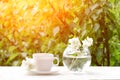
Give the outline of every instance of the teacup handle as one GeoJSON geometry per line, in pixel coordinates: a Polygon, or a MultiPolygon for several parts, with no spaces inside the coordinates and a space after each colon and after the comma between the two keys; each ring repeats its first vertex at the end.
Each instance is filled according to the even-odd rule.
{"type": "Polygon", "coordinates": [[[54,57],[54,60],[57,60],[57,62],[58,63],[54,64],[58,66],[59,64],[59,58],[58,57],[54,57]]]}

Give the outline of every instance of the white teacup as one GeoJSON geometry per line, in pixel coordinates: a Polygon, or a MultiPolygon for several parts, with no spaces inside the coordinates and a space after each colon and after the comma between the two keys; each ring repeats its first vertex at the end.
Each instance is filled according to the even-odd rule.
{"type": "Polygon", "coordinates": [[[53,62],[56,58],[57,62],[56,65],[60,64],[59,63],[59,59],[56,57],[53,56],[55,55],[48,53],[34,53],[33,55],[33,59],[35,62],[35,69],[38,71],[50,71],[53,65],[55,64],[53,62]]]}

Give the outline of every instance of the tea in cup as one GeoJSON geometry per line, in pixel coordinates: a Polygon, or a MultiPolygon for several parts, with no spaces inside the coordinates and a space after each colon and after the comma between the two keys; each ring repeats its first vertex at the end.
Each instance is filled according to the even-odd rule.
{"type": "Polygon", "coordinates": [[[54,55],[49,53],[34,53],[33,55],[33,59],[35,62],[35,69],[38,71],[50,71],[54,64],[53,61],[56,60],[57,60],[57,63],[54,65],[58,65],[59,64],[59,60],[56,56],[55,58],[54,55]]]}

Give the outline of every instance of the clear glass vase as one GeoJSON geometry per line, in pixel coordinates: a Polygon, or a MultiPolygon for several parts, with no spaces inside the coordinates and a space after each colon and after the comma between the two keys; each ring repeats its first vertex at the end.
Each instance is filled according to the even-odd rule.
{"type": "Polygon", "coordinates": [[[91,56],[89,50],[90,49],[86,50],[85,54],[82,54],[81,56],[81,52],[76,52],[77,54],[78,55],[74,54],[71,55],[70,56],[69,51],[65,50],[63,54],[63,65],[70,71],[77,72],[81,72],[85,70],[90,66],[91,62],[91,56]]]}

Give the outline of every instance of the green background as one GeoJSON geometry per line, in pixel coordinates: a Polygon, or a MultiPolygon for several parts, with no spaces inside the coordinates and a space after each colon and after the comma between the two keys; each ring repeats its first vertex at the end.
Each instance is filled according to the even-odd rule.
{"type": "Polygon", "coordinates": [[[0,65],[3,66],[16,66],[21,65],[21,61],[27,57],[31,58],[33,53],[44,52],[52,53],[60,58],[60,64],[58,65],[63,65],[62,62],[62,58],[63,52],[67,45],[68,39],[72,38],[73,37],[78,37],[81,41],[87,37],[88,36],[92,38],[93,38],[93,45],[90,49],[92,58],[92,66],[120,66],[120,0],[65,0],[58,0],[44,0],[39,3],[40,4],[44,4],[43,6],[39,6],[37,10],[39,14],[35,13],[36,14],[32,15],[28,12],[33,10],[30,8],[33,7],[32,4],[28,5],[26,10],[24,10],[27,3],[23,3],[22,0],[17,3],[18,7],[19,6],[18,13],[22,15],[13,15],[12,12],[16,11],[13,7],[14,2],[11,2],[8,0],[8,2],[3,0],[0,4],[0,65]],[[18,16],[22,16],[21,18],[25,20],[23,21],[18,21],[18,16]],[[45,13],[43,9],[50,9],[45,13]],[[6,8],[4,12],[1,11],[5,8],[6,8]],[[23,16],[26,12],[27,16],[23,16]],[[33,27],[29,25],[31,25],[36,25],[33,27]],[[24,14],[21,13],[24,12],[24,14]],[[6,5],[7,7],[4,6],[6,5]],[[68,8],[65,7],[67,6],[68,8]]]}

